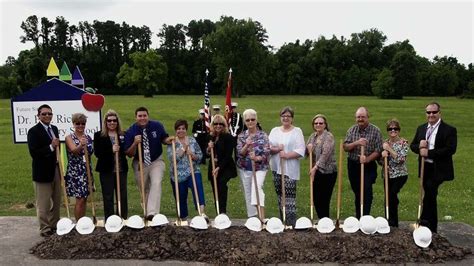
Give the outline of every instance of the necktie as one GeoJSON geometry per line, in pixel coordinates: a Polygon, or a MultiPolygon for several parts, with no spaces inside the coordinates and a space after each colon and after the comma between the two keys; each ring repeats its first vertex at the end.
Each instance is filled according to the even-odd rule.
{"type": "Polygon", "coordinates": [[[427,130],[426,136],[426,140],[429,141],[430,141],[431,136],[433,132],[434,127],[430,125],[427,130]]]}
{"type": "Polygon", "coordinates": [[[48,136],[49,134],[50,139],[53,139],[54,134],[52,130],[51,126],[48,126],[47,130],[48,136]]]}
{"type": "Polygon", "coordinates": [[[147,166],[151,165],[151,160],[150,151],[149,142],[147,134],[146,129],[145,130],[144,128],[142,137],[143,143],[144,162],[145,166],[147,166]]]}

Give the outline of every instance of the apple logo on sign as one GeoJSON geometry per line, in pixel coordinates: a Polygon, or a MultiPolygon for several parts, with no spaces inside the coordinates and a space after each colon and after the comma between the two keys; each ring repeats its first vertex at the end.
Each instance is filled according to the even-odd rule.
{"type": "MultiPolygon", "coordinates": [[[[101,94],[96,94],[88,92],[87,92],[81,96],[81,100],[82,104],[86,110],[91,111],[97,112],[98,111],[103,107],[105,101],[105,97],[101,94]]],[[[95,90],[91,88],[86,88],[86,91],[96,92],[95,91],[95,90]]]]}

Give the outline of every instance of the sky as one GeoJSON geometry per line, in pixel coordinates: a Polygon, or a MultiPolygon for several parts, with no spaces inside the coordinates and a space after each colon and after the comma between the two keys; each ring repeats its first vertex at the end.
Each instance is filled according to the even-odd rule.
{"type": "Polygon", "coordinates": [[[162,0],[0,0],[0,65],[4,63],[8,56],[18,57],[19,51],[33,47],[32,43],[20,43],[20,36],[24,34],[19,25],[29,16],[47,17],[52,22],[58,16],[62,16],[72,24],[78,25],[78,21],[111,20],[121,24],[124,20],[127,24],[138,26],[147,25],[153,33],[152,48],[159,48],[159,41],[156,36],[163,24],[174,25],[180,23],[186,25],[192,20],[207,19],[216,22],[222,15],[231,16],[238,19],[250,19],[260,22],[267,31],[268,37],[268,44],[278,48],[287,43],[294,42],[298,39],[302,41],[307,39],[316,40],[322,35],[330,39],[333,35],[349,39],[351,33],[358,33],[375,27],[387,36],[386,45],[408,39],[419,55],[431,59],[435,56],[452,56],[457,58],[460,63],[467,65],[474,62],[474,37],[473,28],[474,0],[451,1],[403,0],[383,0],[373,1],[351,0],[334,0],[330,1],[314,0],[293,1],[245,0],[236,1],[226,0],[213,1],[185,0],[166,1],[162,0]]]}

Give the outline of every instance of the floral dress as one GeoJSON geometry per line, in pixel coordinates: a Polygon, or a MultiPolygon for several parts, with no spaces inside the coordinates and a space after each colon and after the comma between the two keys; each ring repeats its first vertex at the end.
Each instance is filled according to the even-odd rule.
{"type": "MultiPolygon", "coordinates": [[[[68,197],[85,198],[89,195],[88,178],[86,168],[86,163],[84,151],[82,150],[78,156],[67,150],[68,163],[67,170],[65,177],[66,190],[68,197]]],[[[86,135],[87,139],[87,147],[89,154],[89,161],[90,163],[90,158],[93,151],[92,144],[92,140],[90,136],[86,135]]],[[[78,146],[80,142],[79,138],[73,133],[70,135],[74,143],[78,146]]],[[[90,165],[88,169],[92,169],[92,165],[90,165]]],[[[91,177],[93,181],[93,179],[91,170],[91,177]]]]}

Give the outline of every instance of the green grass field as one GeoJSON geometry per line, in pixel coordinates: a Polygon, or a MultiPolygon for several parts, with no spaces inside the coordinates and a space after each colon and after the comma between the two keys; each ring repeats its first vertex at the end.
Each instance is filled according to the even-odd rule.
{"type": "MultiPolygon", "coordinates": [[[[411,142],[417,126],[425,121],[424,105],[434,99],[428,98],[407,98],[403,100],[382,100],[372,97],[296,96],[250,96],[233,100],[239,101],[239,111],[249,108],[256,109],[261,124],[266,132],[279,125],[279,110],[286,104],[295,108],[295,125],[302,128],[306,139],[311,133],[311,119],[317,112],[327,115],[330,128],[337,140],[343,139],[346,131],[354,122],[354,113],[358,106],[367,106],[371,114],[371,122],[380,127],[386,138],[385,123],[388,119],[395,117],[399,119],[402,127],[401,136],[411,142]]],[[[474,225],[474,216],[471,205],[473,201],[473,183],[470,179],[474,171],[473,161],[468,152],[474,149],[474,123],[468,111],[474,106],[474,100],[462,100],[454,98],[440,98],[436,100],[442,105],[442,117],[448,123],[458,128],[458,148],[455,157],[455,181],[442,183],[438,198],[439,219],[443,221],[445,216],[451,216],[453,221],[459,221],[474,225]]],[[[30,202],[34,202],[34,193],[31,178],[31,161],[26,144],[13,144],[10,101],[3,99],[0,106],[0,154],[1,158],[0,173],[0,215],[35,215],[35,209],[28,209],[24,206],[30,202]]],[[[141,96],[108,96],[103,111],[112,108],[119,112],[123,123],[127,127],[134,122],[134,109],[139,106],[146,106],[150,111],[150,118],[163,122],[169,134],[174,134],[173,125],[178,118],[183,118],[191,122],[197,118],[197,109],[202,108],[203,96],[156,96],[152,98],[145,98],[141,96]]],[[[410,152],[408,160],[409,179],[399,195],[400,199],[399,220],[412,221],[416,219],[418,204],[418,179],[416,175],[416,155],[410,152]]],[[[232,218],[246,218],[245,204],[239,178],[230,181],[228,208],[228,215],[232,218]]],[[[309,178],[307,174],[308,160],[304,158],[301,162],[302,176],[298,185],[297,198],[298,216],[309,216],[309,178]]],[[[354,214],[353,194],[350,189],[344,160],[343,165],[343,195],[341,219],[354,214]]],[[[176,217],[174,200],[167,172],[163,182],[162,213],[169,217],[176,217]]],[[[270,172],[265,180],[266,205],[266,213],[268,217],[278,215],[277,203],[270,172]]],[[[139,194],[132,175],[129,171],[129,215],[142,214],[139,194]]],[[[374,186],[374,201],[371,215],[376,216],[384,216],[383,187],[382,179],[378,178],[374,186]]],[[[204,182],[206,195],[207,213],[211,218],[215,216],[211,187],[204,174],[204,182]]],[[[96,185],[100,191],[96,195],[96,208],[98,215],[102,215],[102,207],[100,185],[96,185]]],[[[212,96],[211,104],[224,104],[225,98],[212,96]]],[[[335,219],[336,207],[336,192],[331,203],[332,215],[335,219]]],[[[201,167],[201,173],[207,173],[207,167],[201,167]]],[[[197,213],[192,210],[189,216],[193,216],[197,213]]],[[[99,184],[98,174],[95,181],[99,184]]]]}

